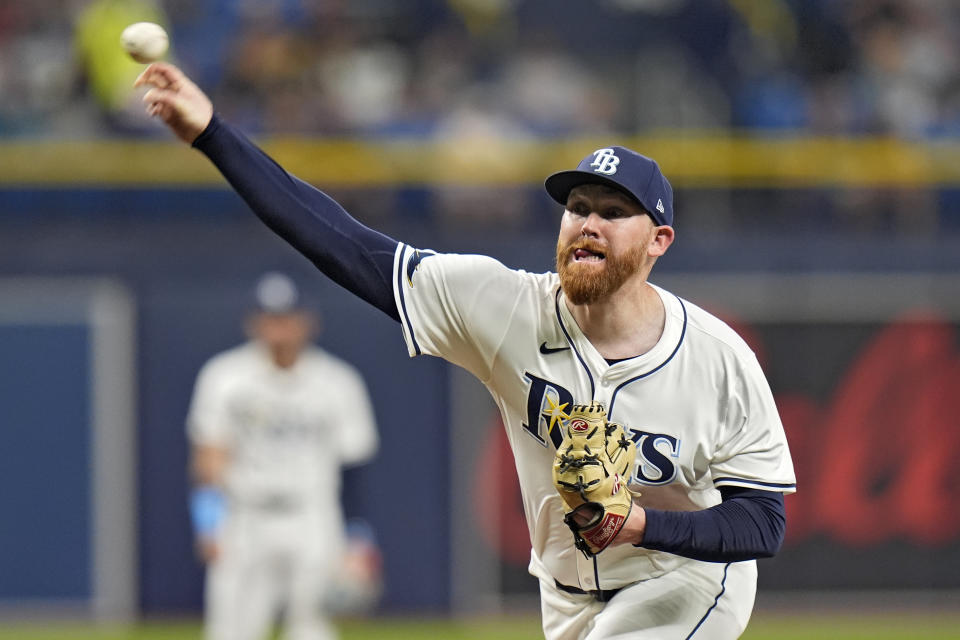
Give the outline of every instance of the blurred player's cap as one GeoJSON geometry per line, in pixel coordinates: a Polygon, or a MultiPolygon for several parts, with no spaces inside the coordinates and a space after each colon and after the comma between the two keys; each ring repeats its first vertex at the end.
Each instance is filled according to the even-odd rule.
{"type": "Polygon", "coordinates": [[[304,309],[298,288],[291,278],[281,272],[269,272],[262,275],[258,280],[255,287],[253,303],[256,310],[261,312],[278,314],[289,313],[304,309]]]}
{"type": "Polygon", "coordinates": [[[574,187],[584,184],[603,184],[619,190],[634,198],[654,219],[658,225],[673,225],[673,192],[671,186],[654,160],[621,146],[614,146],[596,150],[581,161],[576,169],[554,173],[545,180],[545,187],[550,196],[560,204],[566,205],[569,193],[574,187]]]}

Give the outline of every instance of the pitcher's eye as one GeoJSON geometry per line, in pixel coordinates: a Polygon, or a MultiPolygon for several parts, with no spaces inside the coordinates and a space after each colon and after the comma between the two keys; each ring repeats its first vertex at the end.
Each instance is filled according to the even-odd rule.
{"type": "Polygon", "coordinates": [[[568,206],[568,210],[572,213],[582,216],[589,215],[589,208],[583,202],[578,202],[568,206]]]}

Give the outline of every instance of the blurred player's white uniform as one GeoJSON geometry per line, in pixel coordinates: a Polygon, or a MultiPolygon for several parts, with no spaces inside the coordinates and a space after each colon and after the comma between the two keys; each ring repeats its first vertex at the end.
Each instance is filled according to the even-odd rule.
{"type": "Polygon", "coordinates": [[[213,357],[199,373],[188,420],[189,437],[195,446],[215,446],[227,450],[229,461],[224,480],[228,509],[222,529],[219,558],[209,566],[207,588],[208,637],[212,640],[263,639],[276,614],[283,606],[290,640],[302,640],[334,637],[321,606],[333,573],[338,570],[345,543],[342,510],[340,504],[340,466],[363,462],[371,457],[379,444],[372,410],[363,380],[355,368],[316,347],[308,347],[288,370],[275,366],[263,345],[253,341],[213,357]]]}
{"type": "Polygon", "coordinates": [[[545,629],[551,638],[686,638],[727,638],[739,636],[749,618],[755,594],[756,562],[710,563],[628,545],[612,546],[590,559],[575,549],[563,517],[565,508],[552,481],[551,467],[561,436],[558,417],[575,403],[603,402],[610,420],[624,425],[637,444],[637,460],[631,486],[643,494],[636,502],[642,506],[670,510],[700,510],[722,502],[718,488],[725,485],[792,493],[796,483],[784,433],[768,384],[752,351],[727,325],[696,306],[656,287],[666,310],[666,321],[660,341],[645,354],[609,365],[578,328],[563,299],[556,273],[534,274],[509,269],[489,257],[423,253],[401,243],[395,259],[395,294],[409,353],[439,355],[473,373],[488,388],[500,410],[516,462],[532,546],[530,572],[540,579],[545,629]],[[590,602],[557,588],[556,583],[588,591],[622,589],[610,603],[590,602]],[[664,611],[673,626],[665,627],[656,614],[664,611]]]}

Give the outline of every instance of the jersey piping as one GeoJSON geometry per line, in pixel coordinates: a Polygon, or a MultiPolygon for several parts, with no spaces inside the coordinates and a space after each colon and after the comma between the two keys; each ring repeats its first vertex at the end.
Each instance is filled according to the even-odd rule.
{"type": "Polygon", "coordinates": [[[621,389],[634,382],[653,374],[662,368],[674,358],[684,341],[686,333],[688,318],[686,307],[678,296],[677,299],[683,311],[683,321],[680,336],[675,347],[668,357],[662,362],[650,370],[625,381],[616,387],[611,397],[608,414],[612,416],[613,410],[617,395],[621,389]]]}
{"type": "Polygon", "coordinates": [[[590,393],[591,399],[595,394],[595,385],[593,375],[574,341],[571,337],[563,321],[559,306],[561,289],[558,287],[555,296],[555,311],[559,326],[563,332],[565,337],[586,373],[589,379],[591,391],[590,393]]]}
{"type": "Polygon", "coordinates": [[[724,567],[723,577],[720,584],[721,588],[713,603],[691,632],[684,640],[688,640],[694,636],[694,635],[707,619],[712,612],[716,607],[720,599],[725,592],[725,583],[729,567],[731,563],[727,563],[724,567]]]}
{"type": "Polygon", "coordinates": [[[404,258],[409,247],[401,243],[398,245],[395,262],[396,284],[396,290],[399,301],[403,324],[408,334],[416,355],[418,356],[422,353],[414,333],[413,327],[406,309],[406,301],[403,286],[403,274],[407,273],[404,264],[404,258]]]}
{"type": "Polygon", "coordinates": [[[715,486],[731,484],[735,484],[739,486],[745,486],[761,488],[770,488],[784,490],[796,490],[796,483],[781,483],[767,482],[731,477],[718,477],[713,480],[715,486]]]}

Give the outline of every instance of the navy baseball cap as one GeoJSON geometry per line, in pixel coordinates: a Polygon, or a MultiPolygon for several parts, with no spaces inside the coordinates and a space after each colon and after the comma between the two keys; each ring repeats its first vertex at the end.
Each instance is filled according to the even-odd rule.
{"type": "Polygon", "coordinates": [[[565,206],[570,192],[574,187],[584,184],[599,184],[609,186],[627,194],[639,203],[659,225],[673,225],[673,192],[671,186],[654,160],[621,146],[597,149],[581,161],[576,169],[554,173],[545,180],[545,189],[554,200],[565,206]]]}

